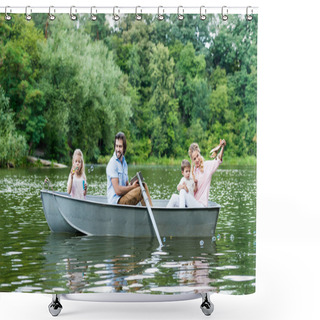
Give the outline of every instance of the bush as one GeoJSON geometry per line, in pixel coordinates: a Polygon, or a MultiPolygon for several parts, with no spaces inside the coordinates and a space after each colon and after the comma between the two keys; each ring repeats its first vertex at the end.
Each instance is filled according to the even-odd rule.
{"type": "Polygon", "coordinates": [[[13,119],[13,114],[9,106],[9,99],[5,97],[4,89],[0,86],[0,167],[8,166],[12,166],[21,165],[25,156],[27,155],[28,150],[28,146],[24,137],[17,132],[13,119]]]}

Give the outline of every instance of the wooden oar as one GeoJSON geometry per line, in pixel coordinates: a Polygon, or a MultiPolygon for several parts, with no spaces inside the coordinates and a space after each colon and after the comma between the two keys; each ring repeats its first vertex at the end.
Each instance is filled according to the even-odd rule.
{"type": "Polygon", "coordinates": [[[156,234],[159,244],[161,247],[163,246],[159,233],[155,219],[150,205],[149,200],[144,187],[141,180],[140,174],[138,171],[137,176],[138,177],[141,190],[144,201],[145,201],[149,216],[152,222],[154,230],[156,234]]]}

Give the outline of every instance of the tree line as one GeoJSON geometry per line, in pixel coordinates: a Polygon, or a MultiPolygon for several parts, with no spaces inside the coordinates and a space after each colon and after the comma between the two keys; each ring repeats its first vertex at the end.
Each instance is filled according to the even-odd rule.
{"type": "Polygon", "coordinates": [[[209,150],[223,137],[227,142],[226,156],[235,158],[256,157],[257,133],[257,15],[250,23],[241,15],[229,15],[228,22],[222,22],[219,15],[208,15],[206,21],[201,21],[198,15],[186,15],[182,22],[173,15],[167,16],[164,21],[158,21],[155,16],[145,15],[142,21],[135,21],[135,15],[125,15],[115,24],[108,16],[98,15],[97,21],[91,21],[89,15],[81,15],[77,22],[71,21],[68,15],[58,15],[55,21],[49,21],[47,14],[38,14],[28,23],[23,15],[14,15],[12,21],[5,21],[2,14],[0,23],[0,165],[5,166],[9,162],[18,165],[22,163],[25,156],[41,150],[46,158],[68,163],[74,148],[80,148],[83,152],[87,162],[97,162],[100,157],[113,154],[113,139],[116,132],[122,131],[126,134],[128,142],[127,157],[130,162],[144,162],[151,158],[173,158],[186,157],[189,144],[196,141],[203,150],[209,150]]]}

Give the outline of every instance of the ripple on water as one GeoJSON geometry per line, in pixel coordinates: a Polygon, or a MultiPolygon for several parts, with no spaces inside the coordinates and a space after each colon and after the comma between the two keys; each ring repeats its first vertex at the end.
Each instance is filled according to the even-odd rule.
{"type": "Polygon", "coordinates": [[[128,281],[139,280],[150,279],[154,278],[154,275],[134,275],[130,276],[127,276],[125,279],[128,281]]]}
{"type": "Polygon", "coordinates": [[[103,276],[111,273],[109,272],[111,271],[105,270],[98,270],[93,273],[103,276]]]}
{"type": "Polygon", "coordinates": [[[148,274],[149,273],[150,274],[154,274],[160,271],[159,270],[158,268],[149,268],[144,271],[144,272],[148,274]]]}
{"type": "Polygon", "coordinates": [[[107,267],[106,266],[106,264],[95,264],[94,267],[95,268],[99,269],[107,267]]]}
{"type": "Polygon", "coordinates": [[[179,268],[183,265],[181,263],[173,262],[168,262],[161,264],[161,267],[166,268],[179,268]]]}
{"type": "Polygon", "coordinates": [[[155,251],[157,252],[153,252],[152,255],[168,255],[169,253],[168,252],[160,251],[155,251]]]}
{"type": "Polygon", "coordinates": [[[255,277],[253,276],[234,275],[229,275],[231,276],[224,276],[223,279],[228,280],[230,280],[236,282],[242,282],[255,280],[255,277]]]}
{"type": "Polygon", "coordinates": [[[225,266],[217,267],[214,269],[219,270],[230,270],[237,269],[240,267],[238,266],[231,265],[227,265],[225,266]]]}
{"type": "Polygon", "coordinates": [[[23,252],[18,252],[10,251],[12,252],[8,252],[1,255],[4,256],[8,256],[17,255],[21,255],[22,253],[23,252]]]}

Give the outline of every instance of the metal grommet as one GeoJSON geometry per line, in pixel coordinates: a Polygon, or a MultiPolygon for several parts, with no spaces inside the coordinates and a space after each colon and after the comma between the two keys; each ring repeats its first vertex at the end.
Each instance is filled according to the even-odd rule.
{"type": "Polygon", "coordinates": [[[184,18],[184,11],[183,6],[179,6],[177,11],[178,13],[178,20],[182,21],[184,18]],[[180,9],[182,9],[182,13],[180,13],[180,9]]]}
{"type": "Polygon", "coordinates": [[[137,6],[135,9],[136,20],[139,21],[143,20],[142,19],[142,17],[139,13],[138,15],[138,8],[140,8],[140,13],[142,13],[142,11],[141,6],[137,6]]]}
{"type": "MultiPolygon", "coordinates": [[[[159,6],[158,9],[158,17],[157,17],[159,21],[163,21],[164,19],[164,18],[163,14],[160,14],[160,8],[163,8],[163,6],[159,6]]],[[[164,9],[162,10],[163,12],[161,13],[164,13],[164,9]]]]}
{"type": "MultiPolygon", "coordinates": [[[[76,21],[77,20],[77,16],[73,13],[73,8],[75,8],[75,6],[72,6],[70,9],[70,17],[72,21],[76,21]]],[[[76,13],[76,10],[75,11],[76,13]]]]}
{"type": "Polygon", "coordinates": [[[253,18],[252,13],[253,15],[253,10],[251,6],[248,6],[246,9],[246,20],[248,21],[252,21],[253,18]],[[251,14],[249,14],[249,8],[251,8],[251,14]]]}
{"type": "Polygon", "coordinates": [[[49,13],[48,14],[49,18],[51,21],[55,20],[56,17],[51,13],[51,9],[53,9],[54,13],[55,11],[53,6],[50,6],[49,9],[49,13]]]}
{"type": "Polygon", "coordinates": [[[27,6],[25,10],[26,18],[27,21],[31,21],[32,18],[31,13],[30,15],[28,12],[28,8],[30,8],[30,13],[33,11],[32,10],[30,7],[31,6],[27,6]]]}
{"type": "MultiPolygon", "coordinates": [[[[96,21],[97,20],[97,16],[94,14],[93,13],[93,8],[97,8],[94,6],[92,7],[91,7],[90,11],[91,19],[92,21],[96,21]]],[[[96,12],[97,14],[97,9],[96,12]]]]}
{"type": "MultiPolygon", "coordinates": [[[[6,6],[5,9],[5,20],[7,21],[9,21],[13,18],[7,13],[8,9],[8,8],[10,8],[10,6],[6,6]]],[[[10,11],[11,13],[11,8],[10,11]]]]}
{"type": "Polygon", "coordinates": [[[118,21],[120,20],[120,16],[118,15],[119,11],[118,6],[115,6],[113,9],[113,20],[118,21]],[[118,13],[117,14],[115,13],[116,9],[118,9],[118,13]]]}
{"type": "Polygon", "coordinates": [[[223,5],[221,13],[222,17],[223,22],[224,21],[227,21],[228,19],[228,9],[225,5],[224,7],[223,5]],[[226,13],[224,12],[225,10],[226,12],[226,13]]]}
{"type": "Polygon", "coordinates": [[[206,14],[207,10],[206,10],[205,6],[201,6],[200,9],[200,18],[203,22],[206,18],[206,14]],[[204,14],[202,13],[202,9],[204,9],[204,14]]]}

